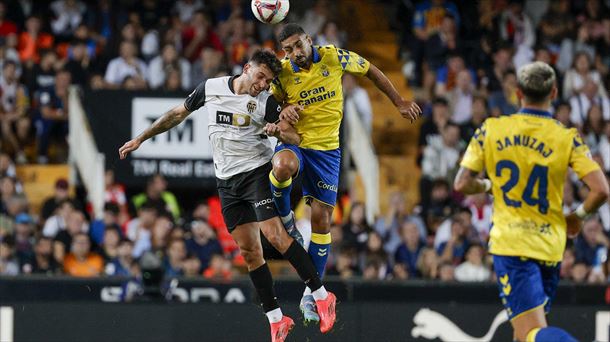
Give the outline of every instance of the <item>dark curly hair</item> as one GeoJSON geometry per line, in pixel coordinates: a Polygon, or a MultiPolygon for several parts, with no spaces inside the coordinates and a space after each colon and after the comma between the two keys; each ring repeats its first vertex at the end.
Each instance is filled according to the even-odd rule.
{"type": "Polygon", "coordinates": [[[280,43],[290,37],[296,34],[301,35],[301,34],[305,34],[305,32],[303,28],[297,24],[293,23],[287,23],[282,29],[278,35],[278,40],[280,43]]]}
{"type": "Polygon", "coordinates": [[[268,50],[257,50],[252,56],[249,61],[249,63],[259,65],[266,65],[272,72],[275,77],[279,75],[282,69],[281,63],[273,52],[268,50]]]}

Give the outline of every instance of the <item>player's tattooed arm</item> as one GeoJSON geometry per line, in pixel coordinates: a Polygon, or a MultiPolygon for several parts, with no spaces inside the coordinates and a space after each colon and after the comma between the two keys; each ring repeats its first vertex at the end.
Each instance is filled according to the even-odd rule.
{"type": "Polygon", "coordinates": [[[376,86],[379,89],[389,98],[404,118],[409,119],[413,121],[420,117],[422,113],[422,111],[418,105],[413,101],[407,101],[400,95],[394,86],[384,73],[378,68],[375,65],[371,64],[366,75],[376,86]]]}
{"type": "Polygon", "coordinates": [[[119,150],[120,159],[126,158],[127,154],[139,148],[142,143],[148,139],[156,135],[164,132],[180,124],[191,112],[186,108],[184,104],[174,107],[159,118],[147,129],[137,137],[125,143],[119,150]]]}
{"type": "Polygon", "coordinates": [[[483,179],[477,177],[479,173],[461,166],[454,181],[454,189],[457,191],[467,195],[481,193],[489,191],[491,187],[491,181],[488,179],[483,179]]]}

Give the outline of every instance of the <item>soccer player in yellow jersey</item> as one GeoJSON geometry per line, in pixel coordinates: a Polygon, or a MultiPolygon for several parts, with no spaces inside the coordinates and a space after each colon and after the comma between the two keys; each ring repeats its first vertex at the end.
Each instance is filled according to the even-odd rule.
{"type": "Polygon", "coordinates": [[[545,315],[555,294],[567,234],[571,238],[579,232],[583,218],[596,210],[606,201],[609,191],[607,182],[600,168],[592,159],[588,148],[583,142],[576,130],[567,128],[553,118],[548,110],[557,94],[556,79],[553,69],[545,63],[536,62],[522,67],[518,72],[518,94],[522,107],[520,111],[509,116],[487,119],[475,133],[467,149],[454,184],[456,190],[466,194],[472,194],[491,191],[494,197],[492,223],[490,234],[489,250],[492,255],[501,298],[512,324],[515,338],[520,341],[577,341],[569,334],[560,328],[547,326],[545,315]],[[581,206],[574,212],[566,216],[562,214],[563,189],[569,166],[589,188],[590,192],[581,206]],[[481,171],[486,171],[488,179],[476,178],[481,171]]]}
{"type": "MultiPolygon", "coordinates": [[[[273,169],[269,176],[275,203],[284,224],[290,233],[296,233],[293,216],[290,209],[290,195],[292,180],[296,175],[302,175],[303,193],[311,207],[312,236],[308,251],[320,275],[323,274],[331,244],[330,227],[332,214],[336,201],[340,167],[339,129],[343,113],[343,99],[341,77],[345,72],[358,76],[365,76],[372,80],[377,87],[388,96],[403,117],[414,120],[422,114],[416,103],[404,100],[388,79],[380,70],[358,54],[333,46],[314,46],[311,39],[299,25],[287,24],[280,33],[278,39],[287,56],[282,62],[282,71],[271,86],[272,93],[280,103],[293,106],[291,111],[286,109],[284,113],[293,113],[281,118],[293,124],[302,141],[298,146],[285,144],[279,145],[273,158],[273,169]]],[[[306,321],[318,321],[318,317],[312,297],[306,288],[301,305],[306,321]]]]}

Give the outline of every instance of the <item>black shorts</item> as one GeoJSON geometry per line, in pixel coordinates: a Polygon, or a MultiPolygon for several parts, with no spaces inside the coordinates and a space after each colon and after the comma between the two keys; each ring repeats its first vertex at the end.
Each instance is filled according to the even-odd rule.
{"type": "Polygon", "coordinates": [[[236,175],[226,180],[217,179],[217,187],[221,203],[223,217],[230,233],[238,225],[255,222],[261,222],[278,216],[272,196],[269,181],[269,174],[272,168],[271,163],[267,163],[255,169],[236,175]]]}

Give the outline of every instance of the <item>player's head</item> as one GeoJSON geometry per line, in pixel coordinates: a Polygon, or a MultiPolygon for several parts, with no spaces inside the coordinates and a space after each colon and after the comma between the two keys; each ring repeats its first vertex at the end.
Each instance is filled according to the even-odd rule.
{"type": "Polygon", "coordinates": [[[520,68],[517,75],[517,80],[518,86],[517,95],[522,101],[522,105],[525,106],[529,105],[550,107],[550,101],[554,99],[557,95],[556,80],[556,76],[554,71],[548,64],[541,62],[533,62],[535,63],[528,64],[520,68]]]}
{"type": "Polygon", "coordinates": [[[274,78],[278,76],[281,71],[281,63],[273,52],[266,50],[258,50],[253,55],[243,69],[244,80],[246,83],[246,87],[249,95],[255,97],[259,95],[261,91],[268,89],[274,78]]]}
{"type": "Polygon", "coordinates": [[[310,36],[306,34],[302,27],[294,23],[286,24],[278,35],[278,40],[282,48],[290,60],[299,67],[307,67],[312,59],[312,40],[310,36]]]}

